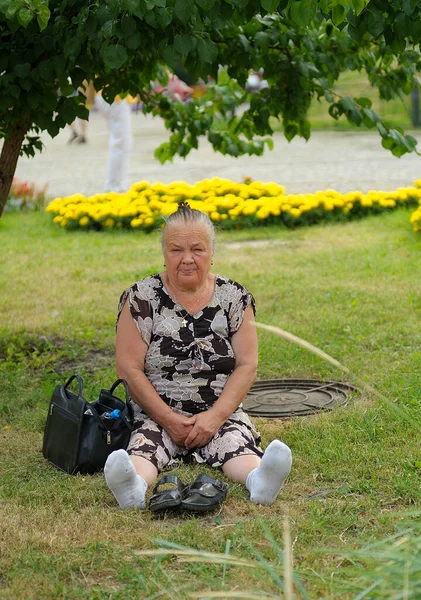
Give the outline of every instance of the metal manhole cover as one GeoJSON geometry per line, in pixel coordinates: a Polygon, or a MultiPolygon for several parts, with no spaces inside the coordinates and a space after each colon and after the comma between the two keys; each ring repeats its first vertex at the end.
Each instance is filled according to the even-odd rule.
{"type": "Polygon", "coordinates": [[[243,403],[244,410],[251,416],[262,416],[276,418],[307,415],[322,411],[328,411],[338,406],[346,405],[349,395],[359,391],[356,387],[346,383],[333,381],[324,381],[313,379],[273,379],[269,380],[260,380],[254,383],[243,403]]]}

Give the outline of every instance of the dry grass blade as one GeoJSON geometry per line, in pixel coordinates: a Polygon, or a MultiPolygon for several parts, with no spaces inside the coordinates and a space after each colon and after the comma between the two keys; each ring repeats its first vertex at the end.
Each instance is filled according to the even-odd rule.
{"type": "Polygon", "coordinates": [[[335,366],[347,374],[351,374],[350,370],[335,359],[320,349],[314,346],[305,340],[299,337],[276,326],[273,326],[257,322],[250,321],[250,323],[255,325],[257,327],[272,332],[286,340],[291,342],[317,355],[335,366]]]}
{"type": "Polygon", "coordinates": [[[235,598],[239,600],[264,600],[265,598],[277,600],[281,600],[281,596],[277,595],[276,596],[267,594],[261,593],[256,594],[245,591],[229,591],[215,592],[209,591],[211,592],[202,592],[195,594],[190,594],[189,597],[193,598],[198,600],[202,598],[208,600],[220,598],[224,599],[229,598],[235,598]]]}
{"type": "Polygon", "coordinates": [[[261,566],[256,562],[240,559],[230,555],[217,553],[210,553],[186,549],[187,550],[170,549],[159,548],[161,549],[136,551],[135,554],[141,556],[154,556],[154,557],[171,555],[179,558],[181,562],[206,562],[216,564],[228,564],[232,566],[249,567],[255,568],[261,566]]]}
{"type": "Polygon", "coordinates": [[[285,596],[285,600],[293,600],[294,596],[293,591],[293,570],[292,549],[290,529],[290,524],[289,519],[285,516],[283,525],[284,533],[284,574],[285,596]]]}

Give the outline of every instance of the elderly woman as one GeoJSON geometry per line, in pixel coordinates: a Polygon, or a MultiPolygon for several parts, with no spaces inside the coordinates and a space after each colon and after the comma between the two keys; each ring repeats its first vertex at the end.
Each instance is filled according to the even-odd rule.
{"type": "Polygon", "coordinates": [[[240,406],[255,378],[258,358],[257,333],[253,323],[255,309],[253,296],[241,284],[210,271],[214,252],[215,235],[212,223],[206,214],[190,208],[187,203],[181,203],[165,224],[162,239],[165,270],[135,283],[121,295],[117,325],[116,356],[118,376],[127,380],[134,407],[134,428],[127,451],[119,450],[109,456],[104,470],[106,481],[121,508],[144,508],[147,487],[157,478],[159,472],[176,464],[179,459],[194,458],[197,462],[220,468],[230,480],[244,484],[249,491],[251,502],[268,505],[275,500],[291,468],[291,451],[285,444],[277,440],[271,442],[264,453],[259,446],[260,436],[240,406]]]}

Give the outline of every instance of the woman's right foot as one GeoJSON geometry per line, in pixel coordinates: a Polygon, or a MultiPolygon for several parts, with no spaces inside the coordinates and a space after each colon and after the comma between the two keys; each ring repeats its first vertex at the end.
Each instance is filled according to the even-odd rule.
{"type": "Polygon", "coordinates": [[[145,498],[147,487],[147,483],[141,476],[137,474],[134,466],[129,456],[125,450],[120,449],[111,453],[106,462],[104,469],[104,473],[107,485],[113,494],[121,509],[132,508],[145,509],[145,498]]]}

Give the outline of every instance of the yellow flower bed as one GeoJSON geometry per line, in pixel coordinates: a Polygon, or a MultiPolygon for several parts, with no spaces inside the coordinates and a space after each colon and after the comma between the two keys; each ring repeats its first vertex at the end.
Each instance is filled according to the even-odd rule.
{"type": "MultiPolygon", "coordinates": [[[[226,179],[214,178],[203,180],[192,185],[180,181],[167,184],[143,181],[136,183],[125,193],[103,193],[87,197],[77,194],[53,200],[45,210],[54,216],[53,221],[61,227],[69,229],[94,229],[98,230],[122,228],[150,231],[162,225],[166,217],[176,210],[179,201],[188,201],[191,207],[207,213],[212,220],[224,229],[249,227],[258,225],[277,224],[292,227],[330,221],[342,221],[392,210],[402,206],[417,206],[421,198],[421,187],[400,188],[392,192],[370,191],[365,194],[358,191],[342,194],[333,190],[327,190],[309,194],[285,194],[284,187],[273,182],[264,183],[248,179],[243,183],[237,183],[226,179]]],[[[419,216],[413,223],[415,228],[420,222],[419,216]]]]}
{"type": "MultiPolygon", "coordinates": [[[[412,223],[414,232],[420,232],[421,230],[421,199],[419,199],[418,203],[419,205],[417,209],[413,212],[410,218],[410,222],[412,223]]],[[[419,188],[421,188],[421,180],[417,180],[413,182],[416,184],[415,185],[419,188]]]]}

